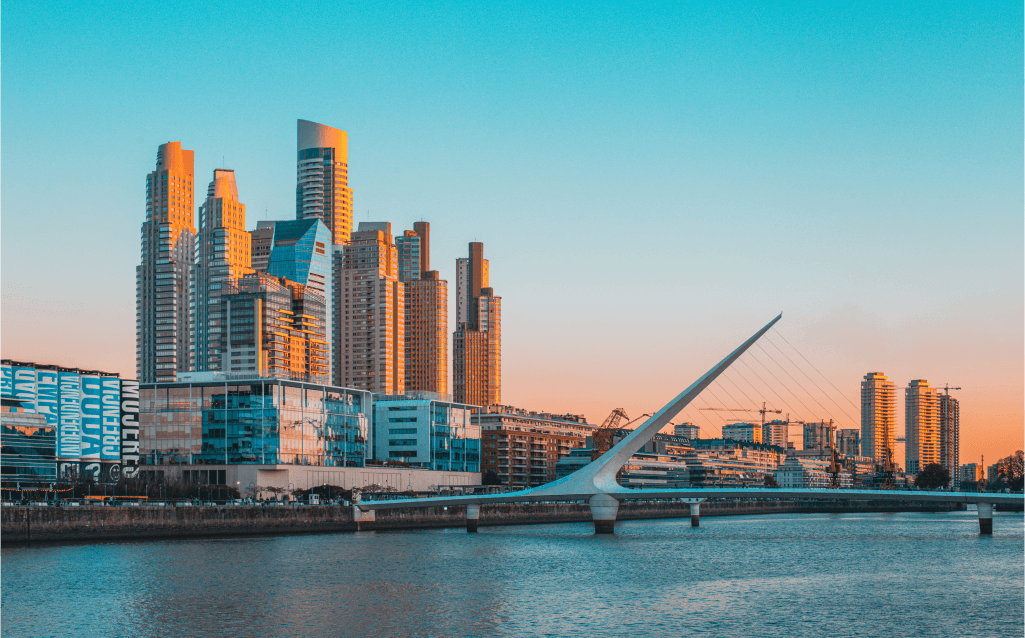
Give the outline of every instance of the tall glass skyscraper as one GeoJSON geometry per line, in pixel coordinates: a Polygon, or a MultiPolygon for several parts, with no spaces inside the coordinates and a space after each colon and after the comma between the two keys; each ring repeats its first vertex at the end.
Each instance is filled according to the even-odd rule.
{"type": "Polygon", "coordinates": [[[297,120],[297,169],[296,218],[300,220],[315,218],[321,220],[329,230],[334,244],[347,244],[351,237],[353,218],[352,191],[348,186],[347,132],[305,120],[297,120]]]}
{"type": "Polygon", "coordinates": [[[181,148],[181,143],[176,141],[160,145],[158,149],[156,167],[146,178],[146,218],[141,229],[141,264],[137,268],[137,373],[139,380],[149,383],[175,381],[177,373],[190,371],[190,304],[191,272],[194,259],[196,231],[193,212],[194,172],[194,152],[181,148]]]}

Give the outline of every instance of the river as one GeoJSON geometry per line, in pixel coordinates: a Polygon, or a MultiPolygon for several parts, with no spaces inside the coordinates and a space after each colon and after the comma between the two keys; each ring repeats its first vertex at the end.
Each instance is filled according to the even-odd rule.
{"type": "Polygon", "coordinates": [[[685,519],[620,522],[615,536],[595,536],[591,524],[489,527],[474,535],[458,529],[262,537],[118,542],[1,548],[0,620],[4,637],[39,636],[554,636],[811,636],[816,637],[1023,636],[1025,518],[1019,513],[996,513],[993,537],[979,537],[976,512],[877,514],[799,514],[703,518],[697,530],[685,519]]]}

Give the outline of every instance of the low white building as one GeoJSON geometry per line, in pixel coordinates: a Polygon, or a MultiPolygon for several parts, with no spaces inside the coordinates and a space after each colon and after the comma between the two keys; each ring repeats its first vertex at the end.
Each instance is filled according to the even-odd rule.
{"type": "MultiPolygon", "coordinates": [[[[775,475],[776,482],[783,488],[829,488],[831,480],[829,469],[829,461],[795,456],[788,456],[785,461],[776,468],[775,475]]],[[[850,488],[853,482],[851,475],[846,469],[841,469],[838,475],[840,488],[850,488]]]]}

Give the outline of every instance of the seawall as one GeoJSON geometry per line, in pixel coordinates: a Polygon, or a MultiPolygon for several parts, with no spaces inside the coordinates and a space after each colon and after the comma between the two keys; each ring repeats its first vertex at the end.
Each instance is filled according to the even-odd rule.
{"type": "MultiPolygon", "coordinates": [[[[101,540],[173,538],[400,530],[457,527],[465,526],[465,507],[377,510],[376,520],[356,523],[350,506],[311,506],[295,507],[227,506],[214,507],[5,507],[0,513],[0,543],[15,544],[101,540]]],[[[792,501],[723,501],[702,503],[701,517],[782,513],[915,512],[940,512],[964,509],[963,504],[873,502],[869,501],[836,502],[792,501]]],[[[543,503],[539,504],[496,504],[481,506],[479,526],[588,522],[592,519],[588,505],[583,503],[543,503]]],[[[689,506],[678,502],[626,502],[621,504],[618,519],[690,518],[689,506]]]]}

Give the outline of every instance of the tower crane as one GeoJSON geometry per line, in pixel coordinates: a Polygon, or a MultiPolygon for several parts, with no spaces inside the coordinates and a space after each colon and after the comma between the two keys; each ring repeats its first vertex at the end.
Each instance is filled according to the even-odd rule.
{"type": "Polygon", "coordinates": [[[646,413],[635,419],[629,421],[621,426],[620,422],[625,419],[629,419],[624,409],[620,408],[615,408],[606,419],[601,426],[591,432],[592,441],[591,460],[593,461],[612,448],[615,434],[621,429],[627,425],[645,417],[651,416],[651,413],[646,413]]]}
{"type": "Polygon", "coordinates": [[[758,412],[761,416],[761,424],[765,426],[765,416],[767,413],[776,414],[782,414],[782,409],[770,409],[766,407],[766,402],[763,402],[763,405],[761,409],[750,409],[738,408],[734,409],[726,408],[713,408],[715,407],[697,408],[700,410],[736,412],[758,412]]]}

